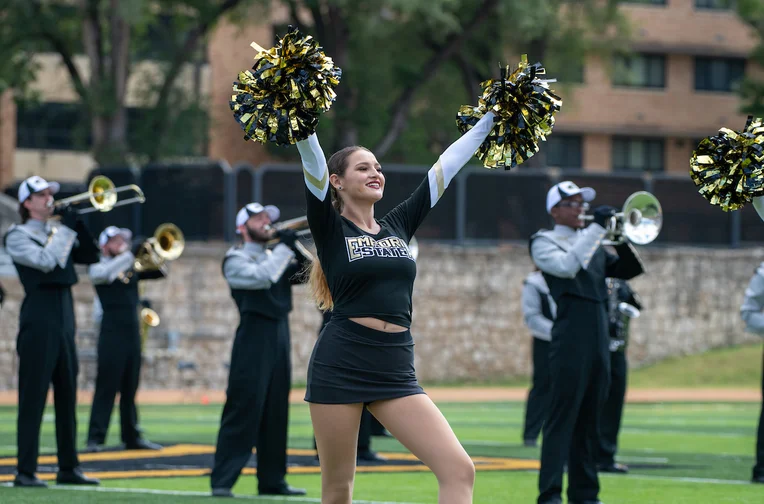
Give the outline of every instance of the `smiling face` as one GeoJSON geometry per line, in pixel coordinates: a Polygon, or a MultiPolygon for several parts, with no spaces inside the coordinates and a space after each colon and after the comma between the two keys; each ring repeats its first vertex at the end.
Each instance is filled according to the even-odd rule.
{"type": "Polygon", "coordinates": [[[339,190],[342,198],[347,202],[369,203],[373,204],[381,199],[384,193],[385,179],[380,165],[373,153],[365,149],[357,149],[348,156],[346,162],[346,168],[342,175],[332,174],[331,179],[332,185],[339,190]]]}
{"type": "Polygon", "coordinates": [[[23,203],[24,207],[29,211],[30,218],[40,220],[46,220],[52,215],[53,211],[52,203],[53,201],[53,194],[50,188],[31,194],[23,203]]]}

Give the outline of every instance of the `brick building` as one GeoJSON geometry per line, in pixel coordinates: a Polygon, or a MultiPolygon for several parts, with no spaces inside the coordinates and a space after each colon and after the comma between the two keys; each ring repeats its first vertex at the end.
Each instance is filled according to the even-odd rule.
{"type": "MultiPolygon", "coordinates": [[[[633,57],[610,62],[591,57],[584,65],[582,83],[573,85],[564,95],[565,105],[546,150],[548,165],[596,172],[619,171],[647,171],[684,172],[691,152],[698,140],[717,131],[720,126],[742,127],[746,118],[739,113],[740,101],[734,89],[744,73],[751,72],[746,60],[757,42],[754,34],[727,6],[728,0],[625,0],[622,7],[634,24],[633,57]]],[[[17,111],[8,95],[0,98],[0,186],[34,173],[61,180],[81,180],[94,164],[92,158],[71,140],[72,132],[63,126],[76,108],[73,103],[76,98],[65,71],[55,54],[40,54],[41,73],[35,86],[43,98],[46,120],[40,120],[39,112],[17,111]]],[[[207,151],[209,157],[226,159],[232,166],[241,161],[256,164],[268,159],[264,148],[251,142],[243,142],[241,130],[231,118],[228,103],[236,72],[248,67],[254,54],[248,43],[254,40],[267,45],[273,38],[271,25],[286,23],[286,11],[275,8],[270,14],[270,22],[257,23],[264,15],[253,10],[248,17],[254,21],[245,27],[220,24],[208,43],[206,60],[185,71],[196,71],[198,89],[188,89],[209,99],[211,121],[207,151]]],[[[128,106],[140,110],[140,83],[135,72],[129,87],[128,106]]],[[[87,76],[87,60],[80,55],[76,62],[87,76]]]]}

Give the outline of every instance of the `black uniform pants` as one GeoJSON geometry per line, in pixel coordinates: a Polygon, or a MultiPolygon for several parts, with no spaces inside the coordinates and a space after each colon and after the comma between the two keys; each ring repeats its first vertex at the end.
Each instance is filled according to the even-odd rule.
{"type": "Polygon", "coordinates": [[[549,365],[549,350],[550,342],[533,337],[532,342],[532,354],[533,366],[532,385],[527,398],[523,436],[523,440],[537,440],[547,416],[548,410],[550,382],[549,365]]]}
{"type": "Polygon", "coordinates": [[[75,342],[75,323],[72,294],[69,287],[44,289],[28,292],[21,309],[17,349],[19,364],[17,434],[18,454],[17,471],[30,476],[36,472],[39,452],[40,428],[49,388],[53,384],[58,465],[60,470],[71,470],[79,465],[76,449],[76,402],[78,363],[75,342]]]}
{"type": "Polygon", "coordinates": [[[97,375],[89,426],[88,441],[103,445],[106,439],[117,391],[120,395],[120,410],[121,440],[128,446],[135,443],[140,437],[137,427],[137,409],[135,403],[135,397],[137,392],[142,361],[140,337],[137,318],[137,309],[128,311],[113,313],[105,310],[98,343],[97,375]]]}
{"type": "Polygon", "coordinates": [[[625,351],[610,352],[610,359],[611,367],[609,392],[602,411],[600,427],[598,464],[607,465],[614,465],[618,442],[618,436],[620,429],[627,386],[627,373],[628,365],[625,351]]]}
{"type": "Polygon", "coordinates": [[[762,409],[760,415],[758,426],[756,452],[756,464],[753,470],[753,478],[764,477],[764,352],[762,358],[762,409]]]}
{"type": "Polygon", "coordinates": [[[286,474],[288,413],[291,376],[290,341],[288,319],[272,319],[255,314],[244,313],[233,343],[226,402],[223,410],[211,479],[211,488],[232,488],[250,458],[254,446],[257,450],[257,473],[260,490],[282,486],[286,474]]]}
{"type": "Polygon", "coordinates": [[[572,501],[596,501],[599,493],[599,484],[595,459],[598,446],[598,433],[601,410],[609,386],[610,362],[607,327],[608,321],[605,304],[577,298],[565,297],[558,303],[558,313],[552,332],[549,357],[551,383],[549,413],[543,428],[538,504],[561,497],[564,466],[568,462],[568,499],[572,501]]]}

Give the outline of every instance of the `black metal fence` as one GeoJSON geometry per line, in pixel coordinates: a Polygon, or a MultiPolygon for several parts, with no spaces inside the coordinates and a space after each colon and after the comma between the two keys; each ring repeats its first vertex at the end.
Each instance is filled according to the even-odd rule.
{"type": "MultiPolygon", "coordinates": [[[[546,191],[559,180],[571,180],[582,186],[591,186],[597,190],[596,204],[607,204],[620,207],[631,193],[641,190],[650,191],[660,200],[664,214],[663,230],[655,243],[737,247],[764,243],[764,224],[750,204],[741,211],[725,213],[699,195],[689,176],[661,174],[629,174],[572,172],[544,170],[493,171],[474,166],[462,170],[417,233],[418,238],[458,243],[484,243],[500,241],[524,241],[538,229],[552,224],[545,210],[546,191]]],[[[238,209],[252,201],[279,206],[284,220],[305,214],[305,193],[301,167],[295,164],[251,166],[244,164],[231,168],[225,161],[196,164],[147,165],[141,169],[130,167],[104,168],[93,170],[82,184],[68,183],[63,185],[60,197],[86,191],[88,182],[97,174],[107,175],[118,187],[136,183],[142,190],[146,199],[144,204],[123,206],[106,213],[90,213],[86,218],[91,229],[97,233],[109,224],[132,228],[136,235],[148,235],[162,222],[172,222],[179,226],[189,240],[235,240],[234,217],[238,209]]],[[[377,215],[383,215],[410,194],[426,175],[428,166],[386,166],[386,195],[376,208],[377,215]]],[[[18,183],[4,191],[15,198],[18,183]]],[[[124,191],[119,199],[131,196],[133,191],[124,191]]]]}

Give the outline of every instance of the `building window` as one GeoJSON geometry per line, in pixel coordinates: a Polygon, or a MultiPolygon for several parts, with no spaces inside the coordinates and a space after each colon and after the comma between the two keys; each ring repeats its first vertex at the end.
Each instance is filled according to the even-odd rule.
{"type": "Polygon", "coordinates": [[[745,59],[736,58],[695,57],[695,90],[712,91],[731,92],[736,90],[745,73],[745,59]]]}
{"type": "Polygon", "coordinates": [[[582,166],[582,136],[573,134],[554,134],[548,137],[547,141],[543,144],[546,157],[546,165],[563,169],[573,169],[580,170],[582,166]]]}
{"type": "Polygon", "coordinates": [[[621,0],[621,3],[628,4],[635,4],[656,5],[665,6],[666,4],[666,0],[621,0]]]}
{"type": "Polygon", "coordinates": [[[734,0],[695,0],[695,5],[696,9],[723,10],[727,10],[731,9],[734,5],[734,0]]]}
{"type": "Polygon", "coordinates": [[[664,143],[663,139],[649,139],[626,137],[613,137],[613,171],[664,171],[664,143]]]}
{"type": "Polygon", "coordinates": [[[48,102],[34,105],[30,104],[19,104],[17,111],[17,148],[52,150],[87,150],[90,142],[89,135],[90,125],[82,105],[78,103],[61,103],[48,102]]]}
{"type": "Polygon", "coordinates": [[[613,84],[616,86],[658,88],[665,88],[665,56],[654,54],[636,54],[628,56],[618,56],[615,58],[613,84]]]}

